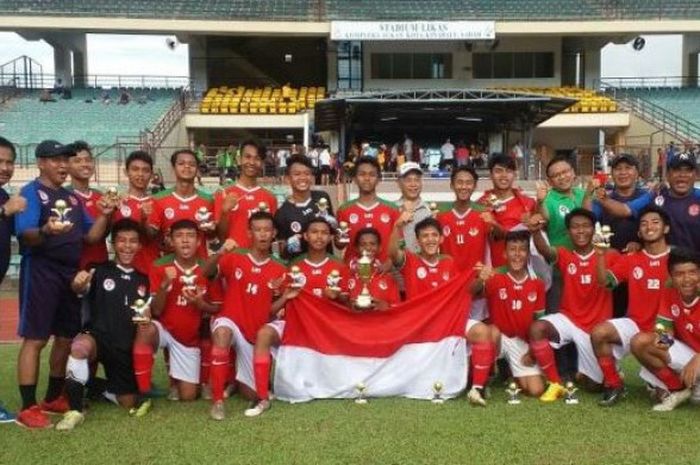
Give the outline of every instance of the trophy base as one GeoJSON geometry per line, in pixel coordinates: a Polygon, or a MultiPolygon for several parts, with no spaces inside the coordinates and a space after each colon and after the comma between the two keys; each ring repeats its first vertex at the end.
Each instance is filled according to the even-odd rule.
{"type": "Polygon", "coordinates": [[[150,322],[151,320],[150,318],[146,317],[132,317],[132,322],[136,323],[137,324],[145,324],[150,322]]]}
{"type": "Polygon", "coordinates": [[[508,403],[510,405],[517,405],[521,404],[521,400],[517,399],[511,399],[513,400],[508,400],[507,404],[508,403]]]}
{"type": "Polygon", "coordinates": [[[575,398],[568,398],[570,399],[565,399],[565,404],[570,405],[578,405],[579,403],[579,399],[575,398]]]}
{"type": "Polygon", "coordinates": [[[203,223],[199,224],[199,228],[205,230],[211,230],[215,228],[215,224],[211,222],[206,222],[208,223],[203,223]]]}
{"type": "Polygon", "coordinates": [[[354,401],[354,403],[360,405],[364,405],[368,404],[368,403],[367,399],[363,398],[356,398],[354,401]]]}
{"type": "Polygon", "coordinates": [[[332,287],[328,287],[329,290],[335,292],[341,292],[342,289],[340,287],[334,286],[332,287]]]}
{"type": "Polygon", "coordinates": [[[349,239],[340,239],[336,242],[338,242],[338,244],[347,245],[351,242],[350,241],[349,239]]]}
{"type": "Polygon", "coordinates": [[[446,403],[445,402],[445,400],[441,398],[437,397],[439,398],[434,398],[430,401],[434,404],[438,404],[438,405],[446,403]]]}
{"type": "Polygon", "coordinates": [[[369,297],[359,296],[355,301],[355,307],[359,308],[360,309],[368,309],[372,307],[372,302],[371,297],[369,297]]]}
{"type": "Polygon", "coordinates": [[[296,284],[294,283],[289,285],[289,288],[294,289],[301,289],[305,286],[302,284],[296,284]]]}

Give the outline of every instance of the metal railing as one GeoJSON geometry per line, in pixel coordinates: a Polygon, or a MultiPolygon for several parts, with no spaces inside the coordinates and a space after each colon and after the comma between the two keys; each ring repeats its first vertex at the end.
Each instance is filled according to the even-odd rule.
{"type": "Polygon", "coordinates": [[[597,80],[602,91],[607,87],[634,89],[680,88],[687,87],[698,87],[700,80],[698,76],[658,76],[636,77],[607,77],[597,80]]]}
{"type": "MultiPolygon", "coordinates": [[[[171,89],[184,88],[190,86],[192,80],[187,76],[139,75],[118,75],[104,74],[94,75],[74,75],[73,80],[77,88],[89,87],[94,88],[164,88],[171,89]]],[[[43,72],[11,71],[0,67],[0,82],[5,82],[15,87],[29,89],[50,89],[54,87],[58,78],[55,74],[48,74],[43,72]]]]}

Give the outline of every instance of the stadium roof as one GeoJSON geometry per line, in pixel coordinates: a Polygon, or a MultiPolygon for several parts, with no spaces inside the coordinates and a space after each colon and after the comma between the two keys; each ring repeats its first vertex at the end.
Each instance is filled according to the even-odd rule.
{"type": "Polygon", "coordinates": [[[294,21],[371,20],[462,20],[481,19],[515,21],[530,20],[639,20],[662,19],[700,19],[700,2],[693,0],[237,0],[202,2],[198,0],[143,1],[139,0],[0,0],[0,15],[12,16],[21,15],[149,18],[158,19],[188,19],[294,21]]]}
{"type": "Polygon", "coordinates": [[[424,131],[458,128],[468,126],[479,129],[498,129],[525,130],[538,125],[575,103],[575,99],[488,89],[453,89],[449,90],[415,90],[361,93],[328,99],[315,103],[315,127],[317,131],[337,130],[345,123],[357,129],[376,130],[391,126],[399,126],[404,129],[417,128],[424,131]]]}

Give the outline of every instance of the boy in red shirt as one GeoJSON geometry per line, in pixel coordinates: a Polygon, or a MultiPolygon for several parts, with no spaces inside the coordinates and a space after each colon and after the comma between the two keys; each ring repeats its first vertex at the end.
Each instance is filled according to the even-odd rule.
{"type": "MultiPolygon", "coordinates": [[[[357,256],[361,256],[364,252],[372,262],[374,272],[367,287],[372,298],[372,305],[369,310],[385,310],[400,302],[400,297],[398,285],[390,273],[385,272],[383,265],[376,257],[381,245],[381,236],[375,228],[363,228],[356,233],[354,245],[357,256]]],[[[350,262],[349,268],[352,274],[347,285],[349,293],[349,304],[354,307],[354,303],[362,290],[364,284],[357,273],[357,258],[350,262]]]]}

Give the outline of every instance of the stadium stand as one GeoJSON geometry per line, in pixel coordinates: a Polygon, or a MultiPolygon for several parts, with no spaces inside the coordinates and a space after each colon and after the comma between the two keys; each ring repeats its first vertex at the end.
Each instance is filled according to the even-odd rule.
{"type": "Polygon", "coordinates": [[[548,87],[544,88],[534,87],[508,87],[504,88],[496,88],[496,90],[502,90],[552,96],[557,97],[577,98],[578,102],[565,110],[563,112],[572,113],[599,113],[614,112],[618,111],[618,105],[615,100],[609,97],[592,90],[574,87],[548,87]]]}
{"type": "Polygon", "coordinates": [[[696,125],[700,125],[700,88],[676,88],[658,88],[636,89],[617,89],[618,93],[621,93],[629,98],[639,98],[656,105],[696,125]]]}
{"type": "Polygon", "coordinates": [[[200,105],[200,113],[211,114],[293,114],[308,109],[313,109],[316,101],[326,98],[325,87],[308,87],[294,88],[286,86],[280,87],[268,87],[248,88],[242,85],[235,87],[224,86],[213,88],[208,90],[200,105]]]}
{"type": "Polygon", "coordinates": [[[119,93],[115,88],[110,91],[111,101],[109,105],[102,103],[101,98],[102,89],[71,89],[73,99],[65,100],[58,97],[55,102],[44,103],[39,101],[39,92],[30,92],[6,102],[0,110],[0,126],[2,134],[12,140],[16,144],[32,144],[45,139],[55,139],[59,134],[62,141],[87,140],[93,145],[113,145],[118,136],[138,136],[139,132],[152,127],[173,103],[179,92],[175,89],[133,89],[127,90],[133,98],[127,105],[117,105],[119,93]],[[137,103],[138,98],[147,96],[141,104],[137,103]],[[93,103],[85,103],[89,99],[93,99],[93,103]]]}

